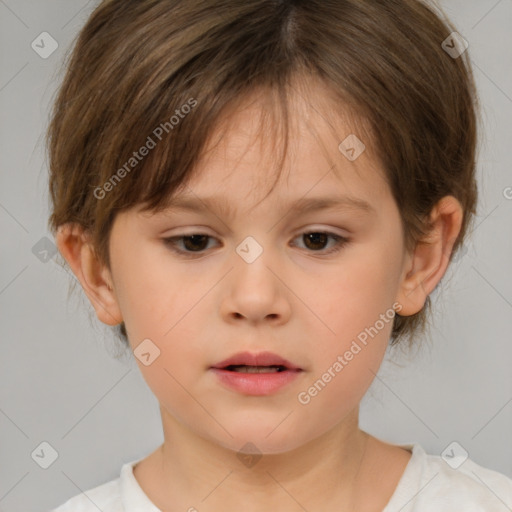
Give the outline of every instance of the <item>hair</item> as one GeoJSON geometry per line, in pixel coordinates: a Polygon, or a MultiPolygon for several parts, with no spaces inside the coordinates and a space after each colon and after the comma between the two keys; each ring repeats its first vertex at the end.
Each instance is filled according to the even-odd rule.
{"type": "MultiPolygon", "coordinates": [[[[159,212],[189,182],[210,138],[225,118],[257,90],[266,91],[285,115],[284,154],[288,143],[288,100],[296,82],[314,80],[326,86],[335,114],[343,117],[350,111],[365,134],[365,143],[379,159],[400,213],[406,247],[411,249],[429,232],[429,213],[441,197],[452,194],[463,206],[463,222],[450,259],[461,246],[476,210],[477,188],[475,179],[478,101],[468,51],[453,59],[441,45],[456,30],[440,8],[416,0],[105,0],[96,7],[83,27],[66,62],[65,74],[54,103],[47,138],[51,211],[48,223],[53,234],[64,223],[78,223],[90,236],[98,259],[110,269],[109,237],[114,218],[120,212],[140,205],[143,211],[159,212]],[[146,157],[138,159],[133,152],[145,146],[146,157]]],[[[424,332],[430,303],[428,296],[423,309],[413,316],[395,315],[390,345],[407,338],[411,347],[413,335],[424,332]]],[[[116,325],[120,339],[129,347],[125,324],[116,325]]]]}

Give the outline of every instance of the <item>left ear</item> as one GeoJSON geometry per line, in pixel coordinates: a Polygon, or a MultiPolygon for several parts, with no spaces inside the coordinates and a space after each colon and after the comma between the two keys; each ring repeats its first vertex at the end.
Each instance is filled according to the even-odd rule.
{"type": "Polygon", "coordinates": [[[402,316],[410,316],[420,311],[423,307],[428,296],[432,292],[447,270],[453,247],[461,228],[463,217],[463,210],[458,200],[452,196],[444,196],[433,208],[430,215],[432,228],[425,238],[418,242],[404,269],[403,277],[400,286],[397,301],[403,306],[398,313],[402,316]]]}

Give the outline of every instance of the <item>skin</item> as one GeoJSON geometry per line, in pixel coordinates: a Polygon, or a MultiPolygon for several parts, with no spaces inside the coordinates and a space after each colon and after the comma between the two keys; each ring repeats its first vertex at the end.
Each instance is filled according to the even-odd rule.
{"type": "MultiPolygon", "coordinates": [[[[434,226],[429,236],[410,253],[405,250],[399,211],[378,163],[372,157],[370,140],[364,141],[368,149],[352,163],[338,149],[338,144],[353,130],[344,120],[334,117],[321,85],[313,84],[307,94],[293,97],[294,129],[283,175],[269,196],[262,200],[269,186],[273,161],[267,139],[257,136],[258,116],[265,104],[262,96],[229,119],[230,131],[205,155],[185,193],[202,198],[217,194],[235,210],[232,218],[210,208],[206,213],[178,211],[150,215],[135,208],[117,215],[110,237],[111,270],[97,260],[86,233],[77,225],[62,225],[56,237],[59,249],[80,281],[100,320],[110,326],[125,321],[132,350],[148,337],[160,350],[160,356],[147,366],[136,359],[143,376],[160,403],[165,442],[135,467],[134,475],[149,498],[162,510],[230,511],[234,510],[259,511],[340,510],[381,511],[389,500],[409,460],[410,452],[367,435],[358,426],[359,404],[378,371],[388,345],[392,325],[391,321],[306,405],[296,399],[326,372],[364,329],[372,325],[397,302],[404,317],[418,312],[447,269],[448,258],[461,225],[462,207],[452,196],[444,197],[431,212],[434,226]],[[305,370],[293,382],[270,396],[248,396],[225,388],[208,368],[237,352],[270,350],[305,370]],[[349,209],[290,214],[289,204],[298,198],[349,194],[370,203],[372,213],[349,209]],[[172,251],[162,238],[203,233],[211,236],[201,254],[186,258],[172,251]],[[336,242],[331,239],[309,244],[303,233],[327,231],[349,238],[338,253],[325,254],[336,242]],[[235,249],[249,235],[263,248],[263,253],[249,265],[235,249]],[[243,465],[236,453],[249,441],[264,455],[253,467],[243,465]]],[[[178,247],[187,250],[182,239],[178,247]]]]}

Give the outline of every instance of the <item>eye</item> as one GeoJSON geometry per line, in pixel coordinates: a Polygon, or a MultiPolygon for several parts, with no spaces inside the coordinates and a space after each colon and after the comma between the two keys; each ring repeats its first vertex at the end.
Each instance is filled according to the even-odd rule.
{"type": "MultiPolygon", "coordinates": [[[[310,249],[310,252],[318,252],[325,255],[334,253],[339,251],[348,243],[348,239],[339,235],[329,232],[315,231],[305,232],[296,237],[294,240],[302,237],[305,241],[306,249],[310,249]],[[331,249],[325,250],[324,248],[330,238],[335,242],[331,249]]],[[[201,255],[207,248],[209,239],[214,239],[210,235],[198,233],[196,234],[185,235],[166,238],[163,239],[164,244],[176,253],[187,256],[194,254],[201,255]],[[184,249],[179,247],[181,244],[184,249]]]]}
{"type": "Polygon", "coordinates": [[[167,238],[163,239],[165,244],[169,246],[172,250],[180,254],[195,253],[200,253],[205,250],[207,244],[207,240],[213,238],[206,234],[197,234],[185,235],[167,238]],[[183,245],[185,248],[185,250],[177,248],[179,241],[183,241],[183,245]]]}
{"type": "Polygon", "coordinates": [[[316,231],[309,232],[305,232],[295,238],[302,238],[305,242],[306,247],[309,249],[313,249],[313,252],[323,252],[323,254],[331,254],[339,251],[348,243],[348,239],[339,235],[330,232],[316,231]],[[318,246],[324,246],[330,238],[334,241],[334,245],[330,249],[326,250],[318,246]]]}

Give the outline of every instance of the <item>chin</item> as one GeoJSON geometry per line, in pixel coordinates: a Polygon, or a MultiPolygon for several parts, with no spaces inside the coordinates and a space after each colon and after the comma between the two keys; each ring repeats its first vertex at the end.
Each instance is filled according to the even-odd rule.
{"type": "Polygon", "coordinates": [[[225,448],[231,450],[241,457],[245,454],[264,455],[277,455],[286,453],[298,448],[309,441],[305,439],[302,441],[294,435],[291,435],[291,431],[281,426],[269,435],[273,428],[268,429],[254,428],[254,426],[250,429],[239,429],[241,430],[228,429],[234,437],[224,436],[223,440],[217,439],[213,440],[225,448]],[[279,431],[282,427],[282,431],[278,432],[279,431]]]}

